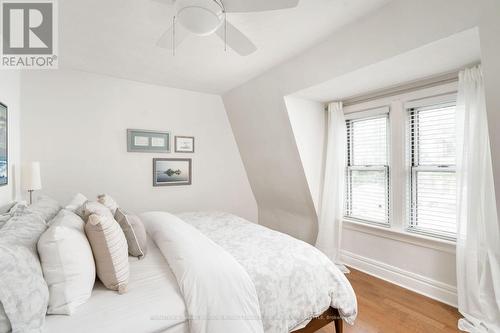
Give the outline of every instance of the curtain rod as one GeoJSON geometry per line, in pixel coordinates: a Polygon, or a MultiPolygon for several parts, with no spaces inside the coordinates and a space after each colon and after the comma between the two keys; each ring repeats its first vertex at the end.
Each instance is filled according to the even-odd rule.
{"type": "Polygon", "coordinates": [[[458,72],[453,73],[430,79],[422,80],[411,83],[406,84],[397,86],[392,88],[381,90],[359,96],[352,97],[344,100],[343,105],[346,106],[350,106],[367,102],[378,99],[390,97],[419,90],[433,87],[449,83],[458,82],[458,72]]]}
{"type": "MultiPolygon", "coordinates": [[[[397,85],[387,88],[349,97],[343,100],[343,106],[350,106],[367,102],[379,99],[393,96],[433,87],[449,83],[457,82],[459,73],[462,68],[436,76],[414,81],[408,83],[397,85]]],[[[463,68],[467,68],[479,65],[481,62],[475,62],[463,67],[463,68]]],[[[335,100],[326,103],[326,109],[328,108],[328,104],[339,100],[335,100]]]]}

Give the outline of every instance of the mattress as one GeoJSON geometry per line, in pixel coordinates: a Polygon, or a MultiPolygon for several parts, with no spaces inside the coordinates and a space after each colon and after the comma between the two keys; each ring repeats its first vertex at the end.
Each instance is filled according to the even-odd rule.
{"type": "Polygon", "coordinates": [[[185,320],[186,316],[186,308],[175,278],[167,263],[156,245],[150,240],[147,256],[141,260],[129,256],[130,266],[130,279],[127,293],[121,295],[104,287],[98,280],[88,302],[80,306],[72,316],[58,315],[47,315],[43,332],[50,333],[66,332],[77,333],[99,332],[112,333],[132,332],[137,333],[156,333],[160,332],[175,333],[183,333],[188,332],[188,324],[185,320]]]}

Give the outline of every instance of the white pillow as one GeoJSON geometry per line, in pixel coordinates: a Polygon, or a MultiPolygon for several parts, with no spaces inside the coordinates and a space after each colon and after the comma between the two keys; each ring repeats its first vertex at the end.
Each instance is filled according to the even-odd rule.
{"type": "Polygon", "coordinates": [[[83,221],[78,215],[64,208],[58,214],[49,228],[43,233],[38,242],[38,251],[45,279],[49,289],[49,297],[48,314],[61,314],[70,315],[74,313],[76,308],[87,301],[90,297],[95,281],[96,273],[94,260],[91,248],[85,234],[83,221]]]}
{"type": "Polygon", "coordinates": [[[78,214],[78,212],[77,212],[81,206],[82,207],[85,202],[89,200],[82,194],[81,193],[77,193],[72,199],[69,204],[65,207],[65,209],[78,214]]]}

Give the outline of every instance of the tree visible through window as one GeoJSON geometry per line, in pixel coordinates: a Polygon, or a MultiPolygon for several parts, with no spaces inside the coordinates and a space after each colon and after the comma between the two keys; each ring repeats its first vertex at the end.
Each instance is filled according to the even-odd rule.
{"type": "Polygon", "coordinates": [[[347,156],[346,179],[346,192],[345,215],[350,218],[374,223],[389,224],[389,177],[388,154],[388,114],[374,117],[351,120],[346,120],[347,130],[347,156]]]}
{"type": "Polygon", "coordinates": [[[410,167],[409,219],[409,230],[450,238],[454,238],[456,234],[456,176],[455,171],[456,153],[455,114],[455,104],[444,104],[421,108],[409,109],[408,134],[409,141],[408,150],[408,155],[410,167]]]}

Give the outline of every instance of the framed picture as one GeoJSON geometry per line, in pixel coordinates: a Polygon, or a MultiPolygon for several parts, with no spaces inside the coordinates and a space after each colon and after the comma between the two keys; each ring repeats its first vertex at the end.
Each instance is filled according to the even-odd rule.
{"type": "Polygon", "coordinates": [[[8,183],[8,123],[7,106],[1,103],[0,104],[0,186],[7,185],[8,183]]]}
{"type": "Polygon", "coordinates": [[[194,153],[194,143],[195,139],[194,137],[182,136],[175,136],[175,152],[182,153],[194,153]]]}
{"type": "Polygon", "coordinates": [[[163,132],[147,130],[131,129],[127,129],[127,152],[136,152],[159,153],[170,153],[170,132],[163,132]]]}
{"type": "Polygon", "coordinates": [[[161,158],[153,158],[153,186],[168,186],[191,185],[192,181],[192,159],[161,158]]]}

